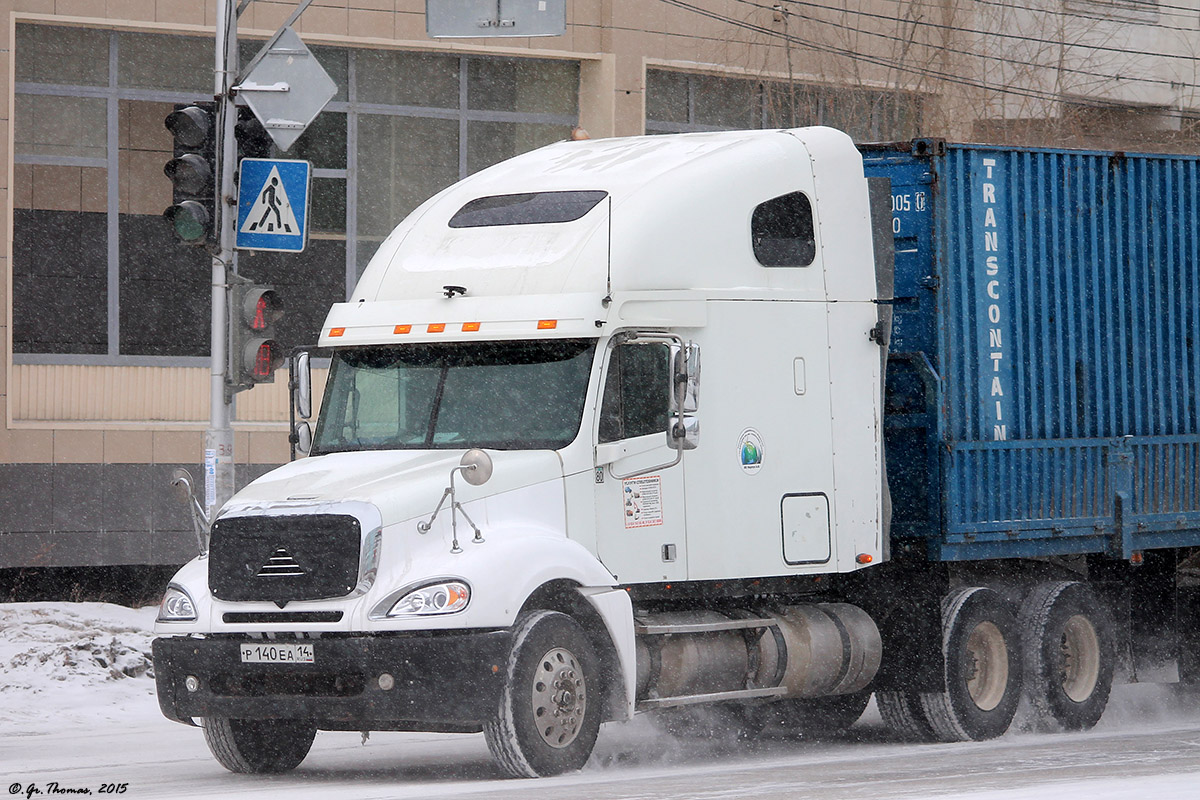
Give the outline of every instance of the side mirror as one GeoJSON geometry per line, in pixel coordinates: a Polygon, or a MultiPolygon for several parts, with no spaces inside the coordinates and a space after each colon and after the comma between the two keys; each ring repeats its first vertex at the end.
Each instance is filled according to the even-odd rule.
{"type": "Polygon", "coordinates": [[[312,384],[309,352],[303,351],[296,355],[294,361],[293,394],[296,413],[301,419],[310,419],[312,415],[312,384]]]}
{"type": "Polygon", "coordinates": [[[303,455],[309,455],[312,445],[312,431],[309,422],[305,421],[301,421],[295,424],[293,431],[292,440],[296,452],[303,455]]]}
{"type": "Polygon", "coordinates": [[[672,346],[673,381],[671,403],[671,413],[679,414],[679,386],[684,386],[682,405],[682,413],[695,413],[698,409],[699,386],[701,369],[700,348],[698,344],[688,341],[682,347],[672,346]]]}
{"type": "Polygon", "coordinates": [[[490,457],[485,451],[473,448],[465,453],[460,462],[463,474],[463,479],[472,485],[477,486],[483,485],[490,479],[493,469],[493,463],[490,457]]]}

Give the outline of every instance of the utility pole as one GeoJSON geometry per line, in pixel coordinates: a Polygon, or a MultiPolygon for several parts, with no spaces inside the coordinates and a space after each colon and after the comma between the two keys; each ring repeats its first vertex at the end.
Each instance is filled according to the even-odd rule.
{"type": "Polygon", "coordinates": [[[232,395],[226,390],[226,373],[229,367],[227,352],[227,294],[230,274],[236,271],[234,260],[234,206],[236,195],[234,181],[237,147],[234,133],[237,117],[231,89],[238,76],[237,17],[236,0],[217,0],[214,84],[218,131],[219,174],[215,183],[216,199],[215,214],[218,248],[212,262],[210,416],[209,425],[205,435],[205,507],[210,521],[234,493],[234,438],[232,428],[232,395]]]}

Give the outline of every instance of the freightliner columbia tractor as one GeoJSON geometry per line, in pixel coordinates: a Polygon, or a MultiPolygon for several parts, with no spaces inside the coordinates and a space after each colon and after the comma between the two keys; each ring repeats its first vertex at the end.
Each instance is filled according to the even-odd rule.
{"type": "MultiPolygon", "coordinates": [[[[211,521],[207,551],[177,572],[160,607],[153,653],[160,704],[167,718],[201,727],[215,759],[234,772],[281,772],[301,764],[318,730],[482,732],[498,765],[511,776],[546,776],[582,767],[602,725],[646,711],[683,718],[700,706],[752,737],[772,725],[811,734],[853,725],[873,694],[885,723],[907,739],[977,741],[1005,733],[1023,696],[1035,727],[1086,730],[1102,716],[1113,680],[1196,679],[1194,551],[1200,540],[1200,345],[1200,169],[1195,158],[954,145],[932,140],[860,148],[835,129],[809,128],[560,142],[488,168],[435,195],[399,224],[375,254],[348,302],[334,304],[319,335],[331,363],[309,454],[248,484],[211,521]]],[[[302,400],[311,386],[303,364],[295,382],[302,400]]]]}

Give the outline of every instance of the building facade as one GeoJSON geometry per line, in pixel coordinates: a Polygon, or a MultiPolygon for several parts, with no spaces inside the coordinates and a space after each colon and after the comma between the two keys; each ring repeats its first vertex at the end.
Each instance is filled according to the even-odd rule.
{"type": "MultiPolygon", "coordinates": [[[[403,216],[436,191],[499,160],[566,137],[578,125],[595,137],[822,124],[843,128],[861,142],[929,137],[1116,149],[1194,150],[1200,3],[1069,0],[1039,4],[866,0],[855,3],[746,0],[566,0],[566,35],[540,38],[434,39],[426,33],[425,0],[315,0],[295,26],[339,88],[331,103],[284,157],[309,159],[314,169],[309,243],[303,254],[240,253],[239,272],[276,287],[287,309],[279,334],[286,347],[313,342],[329,304],[346,298],[377,246],[403,216]]],[[[162,216],[173,194],[162,168],[173,152],[163,119],[176,105],[212,98],[215,4],[162,0],[0,0],[4,15],[0,103],[7,170],[0,171],[5,304],[0,389],[0,568],[178,564],[195,554],[186,510],[171,501],[167,478],[177,465],[199,473],[208,418],[210,258],[203,249],[178,244],[162,216]]],[[[286,378],[237,395],[235,448],[239,485],[288,458],[286,378]]],[[[253,0],[238,21],[241,55],[245,64],[296,5],[253,0]]]]}

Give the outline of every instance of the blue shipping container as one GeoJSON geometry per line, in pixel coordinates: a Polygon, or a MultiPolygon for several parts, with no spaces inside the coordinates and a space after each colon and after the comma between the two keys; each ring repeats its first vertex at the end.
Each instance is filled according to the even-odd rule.
{"type": "Polygon", "coordinates": [[[902,146],[863,147],[867,176],[891,179],[896,259],[895,310],[887,386],[886,445],[894,511],[892,533],[897,551],[921,549],[938,561],[1102,552],[1125,558],[1150,548],[1200,545],[1200,350],[1195,339],[1200,329],[1200,160],[1194,157],[959,145],[925,140],[902,146]]]}

